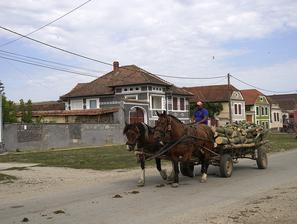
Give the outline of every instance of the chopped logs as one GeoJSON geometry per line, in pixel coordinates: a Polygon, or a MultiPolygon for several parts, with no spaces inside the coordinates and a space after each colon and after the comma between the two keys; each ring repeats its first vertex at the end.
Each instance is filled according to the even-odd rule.
{"type": "Polygon", "coordinates": [[[235,145],[240,144],[244,147],[245,144],[249,145],[252,144],[256,144],[263,140],[267,137],[268,131],[267,129],[264,129],[264,127],[259,125],[246,123],[247,122],[238,122],[240,123],[236,123],[228,124],[223,127],[213,127],[212,129],[214,133],[215,141],[216,145],[235,145]]]}

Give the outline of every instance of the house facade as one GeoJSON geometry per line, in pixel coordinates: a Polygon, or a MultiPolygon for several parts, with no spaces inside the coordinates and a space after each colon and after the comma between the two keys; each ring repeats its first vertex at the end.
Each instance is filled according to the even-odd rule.
{"type": "Polygon", "coordinates": [[[294,123],[297,124],[297,94],[280,94],[278,95],[270,95],[269,98],[271,98],[274,102],[278,103],[282,111],[288,113],[288,117],[286,118],[288,119],[290,123],[294,123]]]}
{"type": "Polygon", "coordinates": [[[221,103],[224,109],[214,118],[218,121],[212,121],[211,124],[217,126],[224,125],[227,123],[245,120],[245,102],[241,93],[238,89],[231,85],[213,85],[211,86],[204,86],[188,87],[184,87],[185,90],[193,94],[194,95],[190,98],[190,102],[194,104],[199,100],[204,102],[215,103],[221,103]]]}
{"type": "Polygon", "coordinates": [[[60,97],[65,103],[65,110],[69,111],[82,110],[86,111],[94,109],[99,109],[118,108],[123,114],[124,121],[128,123],[143,122],[153,126],[158,118],[156,112],[166,111],[170,114],[172,114],[184,122],[189,122],[189,103],[188,99],[192,95],[188,92],[169,83],[156,76],[134,65],[120,66],[118,62],[114,62],[112,71],[100,77],[89,83],[79,83],[68,93],[60,97]]]}
{"type": "Polygon", "coordinates": [[[266,129],[270,128],[270,124],[271,114],[270,104],[266,96],[262,93],[255,89],[249,89],[245,90],[241,90],[241,92],[243,96],[246,103],[246,121],[260,125],[263,125],[266,129]]]}

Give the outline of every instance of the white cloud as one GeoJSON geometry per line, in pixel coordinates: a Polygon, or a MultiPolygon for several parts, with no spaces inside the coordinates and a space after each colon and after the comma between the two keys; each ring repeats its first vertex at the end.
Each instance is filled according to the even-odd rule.
{"type": "MultiPolygon", "coordinates": [[[[223,44],[230,41],[246,39],[251,40],[266,37],[276,32],[283,32],[297,27],[297,2],[292,0],[280,0],[276,1],[270,0],[240,0],[236,1],[222,0],[206,1],[208,0],[194,1],[170,0],[158,1],[130,0],[124,1],[110,0],[108,1],[92,1],[80,9],[32,36],[43,41],[108,62],[119,60],[121,64],[136,64],[152,72],[164,74],[184,76],[202,76],[225,75],[232,69],[223,63],[226,57],[245,54],[247,52],[240,49],[231,51],[223,48],[223,44]]],[[[1,13],[0,22],[6,26],[22,33],[27,33],[50,21],[82,3],[84,1],[47,1],[15,0],[17,1],[0,2],[1,13]]],[[[56,51],[33,44],[32,47],[40,49],[50,55],[56,55],[56,51]]],[[[56,83],[56,88],[63,89],[65,85],[73,85],[79,78],[72,82],[56,83]]],[[[108,70],[108,67],[84,62],[89,66],[96,67],[100,70],[108,70]]],[[[180,80],[169,80],[181,85],[186,85],[192,81],[180,80]]],[[[0,37],[9,38],[10,34],[0,31],[0,37]]],[[[73,57],[62,53],[61,60],[70,59],[73,57]]],[[[28,40],[19,43],[29,44],[28,40]]],[[[41,82],[50,85],[42,79],[41,82]]]]}

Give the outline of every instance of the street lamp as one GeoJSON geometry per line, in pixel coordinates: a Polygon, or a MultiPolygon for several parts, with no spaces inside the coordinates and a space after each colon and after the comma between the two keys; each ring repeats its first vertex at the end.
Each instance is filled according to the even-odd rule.
{"type": "Polygon", "coordinates": [[[2,102],[2,98],[4,97],[2,97],[4,94],[4,86],[2,82],[0,80],[0,152],[3,151],[4,146],[3,141],[3,117],[2,102]]]}

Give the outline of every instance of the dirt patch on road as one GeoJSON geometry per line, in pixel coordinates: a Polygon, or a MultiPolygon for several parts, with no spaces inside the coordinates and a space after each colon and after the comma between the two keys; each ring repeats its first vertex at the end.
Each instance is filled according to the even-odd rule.
{"type": "Polygon", "coordinates": [[[272,191],[266,192],[251,199],[248,199],[248,202],[242,203],[237,203],[229,207],[224,209],[218,213],[214,215],[212,214],[208,219],[208,223],[213,224],[223,224],[227,223],[230,224],[237,223],[252,224],[256,223],[267,224],[277,223],[288,224],[295,224],[297,219],[297,181],[285,187],[274,188],[272,191]]]}

